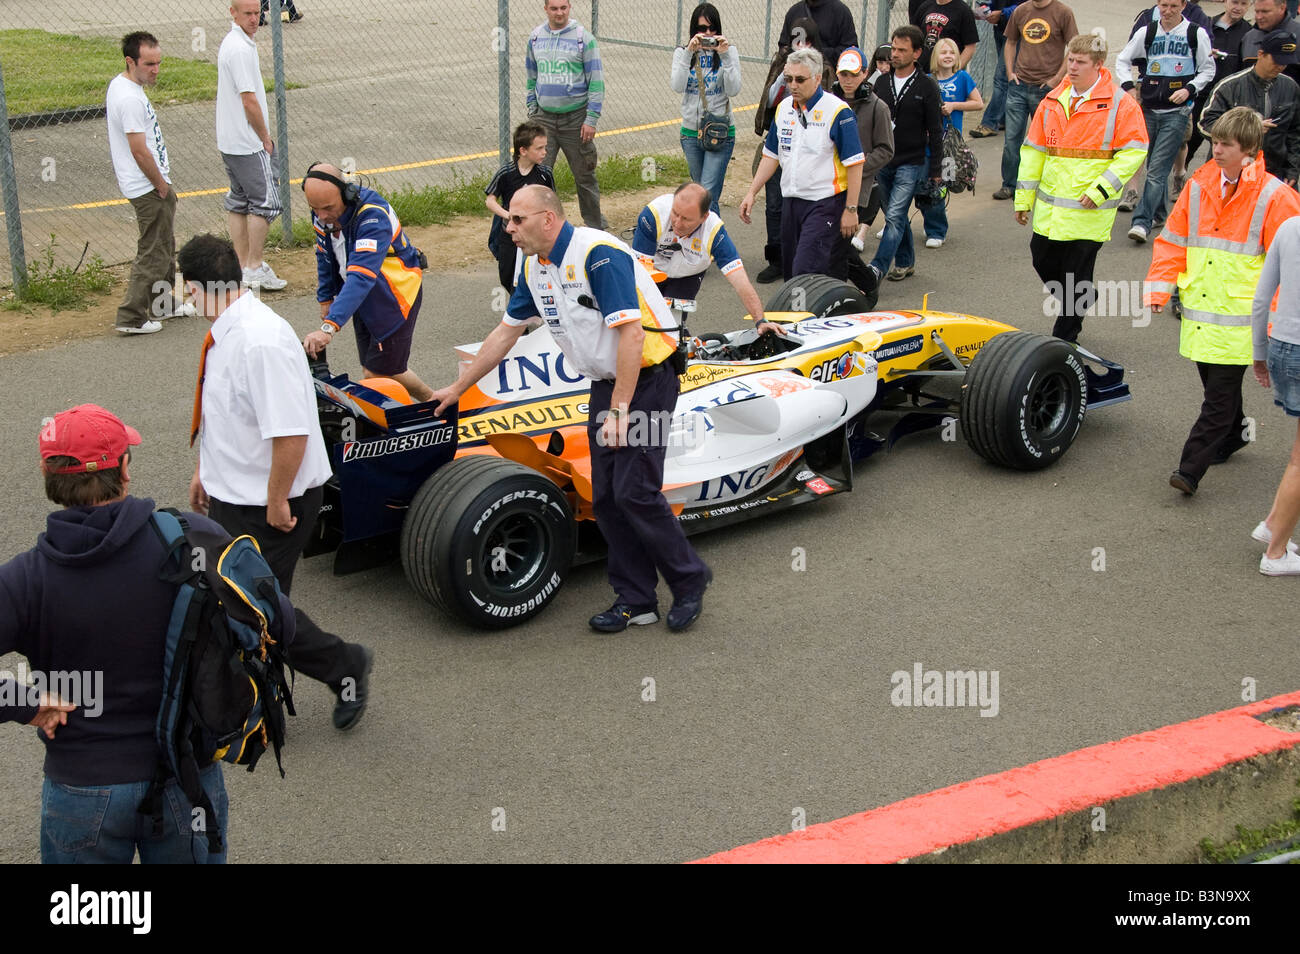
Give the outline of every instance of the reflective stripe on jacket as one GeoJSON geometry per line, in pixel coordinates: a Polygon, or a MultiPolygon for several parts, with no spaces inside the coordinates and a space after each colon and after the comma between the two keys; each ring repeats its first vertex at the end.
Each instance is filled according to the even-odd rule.
{"type": "Polygon", "coordinates": [[[1180,195],[1160,235],[1156,238],[1144,296],[1148,305],[1164,305],[1177,286],[1183,310],[1179,353],[1192,360],[1216,364],[1250,364],[1252,357],[1251,311],[1253,299],[1267,250],[1282,223],[1300,212],[1300,196],[1266,171],[1262,153],[1241,172],[1236,191],[1225,203],[1221,197],[1221,174],[1218,165],[1210,161],[1199,168],[1180,195]]]}
{"type": "Polygon", "coordinates": [[[1055,241],[1085,240],[1108,241],[1124,185],[1143,164],[1149,143],[1141,108],[1114,84],[1111,74],[1104,66],[1088,99],[1081,103],[1073,115],[1068,114],[1071,85],[1068,77],[1041,102],[1034,116],[1021,149],[1015,200],[1016,211],[1034,210],[1033,231],[1055,241]],[[1080,201],[1086,195],[1098,208],[1086,209],[1080,201]]]}

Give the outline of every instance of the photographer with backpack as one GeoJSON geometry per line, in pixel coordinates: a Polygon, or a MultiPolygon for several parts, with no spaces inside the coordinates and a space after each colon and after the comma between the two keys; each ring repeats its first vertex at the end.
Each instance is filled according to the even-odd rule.
{"type": "MultiPolygon", "coordinates": [[[[46,495],[63,509],[50,514],[35,547],[0,567],[0,654],[18,651],[31,662],[30,682],[0,680],[0,721],[36,725],[46,748],[40,834],[41,860],[46,863],[130,863],[138,850],[141,863],[224,863],[226,847],[212,852],[208,829],[226,830],[228,807],[221,766],[209,763],[198,773],[212,816],[200,815],[175,778],[165,783],[158,827],[139,808],[157,774],[161,756],[155,729],[164,691],[164,649],[178,586],[159,575],[167,553],[153,525],[154,501],[129,496],[131,447],[142,443],[138,432],[101,407],[82,404],[45,421],[38,440],[46,495]]],[[[217,524],[194,513],[182,515],[195,530],[229,539],[217,524]]]]}

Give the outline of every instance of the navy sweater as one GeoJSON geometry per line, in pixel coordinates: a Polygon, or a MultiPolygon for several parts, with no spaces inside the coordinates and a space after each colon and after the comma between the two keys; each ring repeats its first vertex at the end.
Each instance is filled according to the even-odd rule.
{"type": "MultiPolygon", "coordinates": [[[[99,672],[100,699],[83,701],[51,740],[38,733],[46,746],[45,773],[52,781],[83,787],[152,780],[159,755],[153,732],[161,700],[164,638],[177,587],[158,579],[164,554],[162,543],[149,525],[154,501],[129,497],[103,506],[67,508],[50,514],[35,547],[0,567],[0,654],[16,651],[26,657],[33,672],[99,672]]],[[[0,706],[0,721],[30,722],[37,712],[29,706],[0,706]]],[[[220,533],[222,528],[204,516],[185,514],[195,528],[220,533]]]]}

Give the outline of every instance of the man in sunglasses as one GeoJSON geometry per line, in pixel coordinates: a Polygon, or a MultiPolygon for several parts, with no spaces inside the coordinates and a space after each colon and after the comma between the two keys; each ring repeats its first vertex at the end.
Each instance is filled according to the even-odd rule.
{"type": "Polygon", "coordinates": [[[843,258],[847,245],[839,239],[850,239],[857,227],[857,210],[864,160],[855,113],[846,102],[820,88],[823,58],[814,48],[793,51],[787,59],[783,78],[792,95],[781,101],[763,149],[763,158],[740,208],[740,218],[749,225],[750,213],[760,189],[780,167],[783,200],[781,230],[782,271],[785,281],[798,274],[843,274],[843,258]]]}
{"type": "Polygon", "coordinates": [[[640,213],[632,243],[633,249],[652,260],[657,270],[667,276],[657,284],[661,293],[668,299],[696,299],[711,259],[728,280],[761,333],[772,331],[785,334],[779,325],[765,321],[762,303],[747,275],[741,258],[720,217],[710,209],[710,193],[698,183],[687,183],[678,187],[674,193],[662,195],[648,203],[640,213]]]}
{"type": "Polygon", "coordinates": [[[691,546],[661,491],[670,421],[680,384],[668,360],[678,347],[679,334],[672,314],[648,272],[626,245],[605,231],[569,225],[555,192],[533,184],[516,192],[510,204],[507,232],[526,257],[505,317],[481,344],[475,357],[452,385],[433,392],[439,414],[488,372],[494,371],[535,317],[544,319],[568,366],[592,380],[588,428],[594,515],[608,546],[607,573],[617,598],[611,608],[590,618],[590,627],[600,632],[613,633],[659,621],[656,585],[661,574],[674,596],[667,620],[669,630],[685,630],[701,615],[703,592],[713,575],[691,546]]]}

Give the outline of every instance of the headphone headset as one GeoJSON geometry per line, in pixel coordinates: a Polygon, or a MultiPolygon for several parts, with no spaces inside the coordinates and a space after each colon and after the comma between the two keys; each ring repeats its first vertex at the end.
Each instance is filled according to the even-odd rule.
{"type": "Polygon", "coordinates": [[[331,174],[315,169],[323,163],[318,161],[311,164],[305,174],[301,185],[304,192],[307,179],[314,179],[329,182],[337,187],[345,204],[350,207],[358,202],[360,186],[355,182],[347,182],[331,174]]]}

